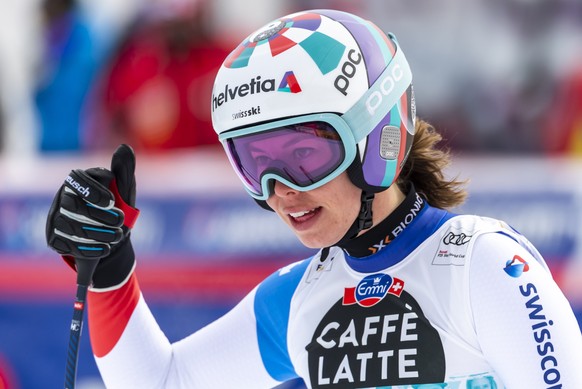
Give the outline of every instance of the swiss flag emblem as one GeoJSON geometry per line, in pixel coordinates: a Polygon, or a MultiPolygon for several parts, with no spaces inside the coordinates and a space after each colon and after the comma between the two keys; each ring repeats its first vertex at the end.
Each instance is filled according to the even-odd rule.
{"type": "Polygon", "coordinates": [[[344,288],[344,293],[342,301],[342,305],[346,306],[347,305],[357,304],[364,307],[370,307],[375,305],[382,300],[385,296],[389,294],[400,297],[404,288],[404,281],[396,277],[392,277],[386,274],[379,273],[379,274],[370,275],[361,280],[357,286],[344,288]]]}
{"type": "Polygon", "coordinates": [[[401,294],[404,288],[404,282],[398,278],[394,277],[391,285],[388,291],[389,294],[392,294],[398,297],[400,297],[401,294]]]}

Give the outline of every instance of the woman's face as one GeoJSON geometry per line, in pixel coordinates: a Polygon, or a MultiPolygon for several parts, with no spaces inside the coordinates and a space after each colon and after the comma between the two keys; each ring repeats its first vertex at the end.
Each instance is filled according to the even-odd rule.
{"type": "Polygon", "coordinates": [[[321,248],[333,245],[343,237],[358,215],[360,208],[361,189],[352,184],[346,172],[321,187],[305,192],[297,191],[275,180],[273,193],[266,202],[291,229],[305,246],[311,248],[321,248]]]}

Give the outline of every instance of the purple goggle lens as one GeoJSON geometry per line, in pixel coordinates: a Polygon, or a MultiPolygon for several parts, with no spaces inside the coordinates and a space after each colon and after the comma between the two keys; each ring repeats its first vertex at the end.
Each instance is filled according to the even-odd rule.
{"type": "Polygon", "coordinates": [[[275,179],[299,188],[307,188],[321,181],[332,173],[345,161],[345,149],[341,138],[337,131],[327,122],[308,122],[308,123],[294,124],[265,131],[243,135],[234,138],[226,139],[227,147],[231,160],[237,168],[239,174],[251,192],[258,196],[263,196],[262,181],[263,177],[275,179]]]}

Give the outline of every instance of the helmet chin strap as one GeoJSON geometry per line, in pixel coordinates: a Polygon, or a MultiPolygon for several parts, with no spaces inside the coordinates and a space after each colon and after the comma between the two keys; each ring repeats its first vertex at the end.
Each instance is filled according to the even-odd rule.
{"type": "Polygon", "coordinates": [[[373,223],[372,218],[372,205],[374,197],[374,193],[369,193],[363,190],[361,196],[361,203],[360,210],[358,216],[352,225],[345,234],[335,245],[341,247],[346,243],[354,238],[362,231],[371,228],[373,223]]]}

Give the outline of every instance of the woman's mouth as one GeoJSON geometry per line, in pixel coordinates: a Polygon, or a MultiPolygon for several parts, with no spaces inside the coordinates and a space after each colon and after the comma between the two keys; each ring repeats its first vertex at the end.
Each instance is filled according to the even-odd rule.
{"type": "Polygon", "coordinates": [[[288,214],[295,219],[297,219],[314,212],[316,210],[314,209],[310,209],[310,210],[295,212],[288,214]]]}
{"type": "Polygon", "coordinates": [[[293,224],[296,228],[300,226],[308,227],[304,224],[315,218],[319,214],[321,207],[311,209],[294,212],[288,214],[293,224]]]}

